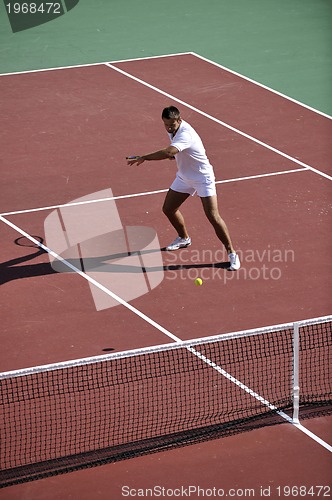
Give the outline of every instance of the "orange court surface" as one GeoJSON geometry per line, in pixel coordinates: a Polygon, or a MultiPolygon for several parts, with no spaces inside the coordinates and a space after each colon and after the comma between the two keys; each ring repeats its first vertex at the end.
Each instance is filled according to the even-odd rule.
{"type": "MultiPolygon", "coordinates": [[[[2,326],[1,373],[131,350],[324,317],[331,313],[331,238],[327,238],[331,225],[331,118],[195,54],[184,54],[4,75],[0,76],[0,91],[4,97],[2,155],[7,168],[2,177],[3,188],[0,203],[0,226],[2,246],[1,281],[2,326]],[[162,108],[172,104],[180,109],[182,117],[199,132],[216,175],[219,207],[241,259],[241,269],[235,273],[227,271],[227,257],[205,216],[198,196],[188,199],[182,209],[192,240],[192,246],[174,253],[163,250],[177,236],[160,209],[175,174],[175,161],[147,162],[138,167],[128,167],[125,156],[148,153],[169,145],[161,119],[162,108]],[[193,282],[199,277],[204,283],[198,287],[193,282]],[[141,246],[138,256],[133,246],[141,246]]],[[[145,489],[164,488],[164,496],[175,496],[182,489],[198,499],[198,488],[208,496],[245,496],[285,498],[290,485],[314,494],[310,498],[331,496],[331,417],[327,407],[302,421],[299,427],[285,421],[280,425],[264,425],[248,430],[147,454],[79,470],[12,485],[0,490],[0,499],[115,499],[142,494],[145,489]]],[[[315,376],[328,379],[328,366],[321,366],[315,376]]]]}

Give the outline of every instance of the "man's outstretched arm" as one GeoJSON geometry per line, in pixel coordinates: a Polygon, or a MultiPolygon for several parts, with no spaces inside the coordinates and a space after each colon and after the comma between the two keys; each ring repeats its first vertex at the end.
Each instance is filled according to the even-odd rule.
{"type": "Polygon", "coordinates": [[[134,157],[132,160],[129,156],[129,158],[127,158],[127,163],[128,165],[132,165],[136,164],[139,165],[143,163],[145,161],[155,161],[167,159],[173,159],[175,155],[179,152],[178,149],[173,146],[170,146],[166,148],[155,152],[140,156],[134,157]]]}

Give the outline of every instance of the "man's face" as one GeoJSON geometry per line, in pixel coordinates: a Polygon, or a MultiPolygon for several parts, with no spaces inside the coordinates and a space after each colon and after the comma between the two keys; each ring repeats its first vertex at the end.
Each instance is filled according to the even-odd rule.
{"type": "Polygon", "coordinates": [[[174,135],[178,129],[181,123],[181,118],[177,119],[167,119],[163,118],[164,125],[168,133],[170,133],[174,135]]]}

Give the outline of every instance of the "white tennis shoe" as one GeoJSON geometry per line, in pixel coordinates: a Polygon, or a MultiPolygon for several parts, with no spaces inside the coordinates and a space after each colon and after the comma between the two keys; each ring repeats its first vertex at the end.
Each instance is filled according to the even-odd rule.
{"type": "Polygon", "coordinates": [[[235,271],[241,268],[240,260],[237,254],[235,253],[230,253],[229,256],[230,265],[229,270],[234,271],[235,271]]]}
{"type": "Polygon", "coordinates": [[[186,238],[177,237],[170,245],[166,247],[167,252],[168,251],[172,251],[187,247],[191,245],[191,239],[190,237],[186,238]]]}

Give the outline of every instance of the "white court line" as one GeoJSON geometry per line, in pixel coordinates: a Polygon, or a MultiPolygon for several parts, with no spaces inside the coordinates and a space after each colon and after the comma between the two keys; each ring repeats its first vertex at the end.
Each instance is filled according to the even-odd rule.
{"type": "MultiPolygon", "coordinates": [[[[105,198],[76,202],[62,204],[31,209],[27,209],[3,213],[0,215],[5,216],[14,215],[44,211],[63,208],[65,207],[76,206],[94,203],[107,202],[107,201],[131,198],[149,195],[164,193],[168,191],[168,188],[159,190],[136,193],[105,198]]],[[[216,181],[216,184],[221,184],[267,177],[306,171],[310,170],[306,167],[289,170],[281,171],[254,175],[218,181],[216,181]]]]}
{"type": "Polygon", "coordinates": [[[227,372],[215,363],[206,357],[194,348],[188,347],[187,349],[221,374],[226,378],[256,399],[262,404],[278,414],[281,417],[289,423],[295,426],[299,430],[315,441],[320,445],[327,449],[328,451],[332,452],[332,447],[318,436],[311,432],[298,422],[293,421],[293,419],[284,412],[280,410],[274,405],[244,384],[234,377],[227,372]]]}
{"type": "Polygon", "coordinates": [[[1,77],[30,74],[36,73],[53,72],[53,71],[80,68],[96,66],[102,66],[106,64],[106,62],[99,62],[95,63],[83,64],[63,66],[49,68],[45,68],[30,70],[21,71],[4,73],[0,73],[0,77],[1,77]]]}
{"type": "Polygon", "coordinates": [[[82,68],[96,66],[102,66],[106,65],[111,62],[112,63],[132,62],[137,61],[154,59],[187,55],[196,55],[191,52],[184,52],[180,53],[168,54],[163,55],[153,56],[148,56],[140,58],[127,59],[112,61],[104,61],[93,63],[80,64],[74,65],[45,68],[30,70],[21,71],[4,73],[0,73],[0,77],[4,76],[8,76],[21,75],[33,73],[53,71],[69,69],[82,68]]]}
{"type": "MultiPolygon", "coordinates": [[[[64,264],[66,266],[92,284],[121,304],[139,317],[176,342],[181,342],[180,338],[176,336],[146,315],[98,282],[83,272],[75,266],[40,242],[20,228],[6,219],[0,216],[0,220],[20,234],[64,264]]],[[[297,422],[295,422],[285,413],[281,411],[275,406],[248,387],[201,353],[190,346],[186,349],[202,360],[229,380],[256,399],[262,404],[274,411],[285,420],[307,435],[316,442],[330,451],[332,451],[332,447],[327,443],[297,422]]]]}
{"type": "Polygon", "coordinates": [[[295,163],[303,167],[305,167],[322,176],[332,181],[332,177],[325,173],[285,153],[250,135],[209,114],[170,94],[148,83],[141,79],[136,77],[125,71],[118,68],[110,63],[105,64],[112,69],[137,82],[151,89],[184,106],[213,121],[254,142],[295,163]]]}
{"type": "Polygon", "coordinates": [[[224,180],[214,182],[217,184],[233,182],[238,181],[248,180],[267,177],[293,173],[307,171],[310,169],[307,167],[302,167],[304,168],[300,168],[282,171],[267,173],[262,174],[258,174],[251,176],[245,176],[233,179],[224,180]]]}
{"type": "Polygon", "coordinates": [[[0,215],[0,220],[16,231],[49,254],[86,280],[95,286],[121,304],[125,307],[133,312],[138,316],[175,341],[179,341],[180,339],[167,330],[130,304],[98,282],[83,272],[75,266],[68,261],[64,259],[59,255],[27,233],[23,230],[0,215]]]}
{"type": "Polygon", "coordinates": [[[192,55],[219,68],[243,79],[279,96],[311,111],[319,114],[331,120],[332,120],[332,116],[329,115],[301,102],[282,93],[273,89],[250,78],[244,75],[222,65],[209,59],[202,56],[194,52],[193,51],[192,55]]]}
{"type": "Polygon", "coordinates": [[[235,75],[271,92],[302,107],[306,108],[313,112],[332,120],[332,116],[314,108],[271,88],[259,82],[229,68],[200,55],[195,52],[190,51],[188,52],[183,52],[150,56],[139,57],[137,58],[122,59],[110,61],[103,61],[99,62],[65,66],[37,69],[4,73],[0,73],[0,76],[9,76],[27,74],[32,73],[52,71],[68,69],[81,68],[93,66],[104,65],[108,63],[112,64],[129,62],[142,61],[153,59],[191,55],[207,62],[235,75]]]}

